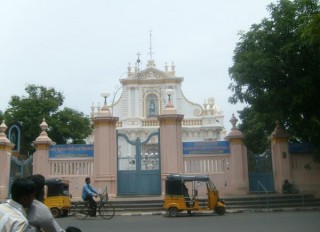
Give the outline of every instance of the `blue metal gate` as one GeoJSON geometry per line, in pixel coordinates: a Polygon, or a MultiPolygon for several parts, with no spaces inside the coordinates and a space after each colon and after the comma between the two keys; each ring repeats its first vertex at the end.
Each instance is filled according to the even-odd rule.
{"type": "Polygon", "coordinates": [[[264,191],[263,187],[269,192],[274,192],[274,181],[273,176],[272,161],[271,150],[267,149],[264,153],[256,155],[257,154],[248,154],[249,179],[249,186],[250,192],[257,192],[264,191]]]}
{"type": "Polygon", "coordinates": [[[10,196],[10,192],[11,186],[15,178],[22,177],[26,177],[32,175],[32,167],[33,157],[31,156],[27,159],[20,159],[14,156],[11,156],[10,171],[9,189],[9,193],[8,193],[10,196]]]}
{"type": "Polygon", "coordinates": [[[160,157],[160,153],[159,130],[150,134],[144,142],[139,137],[134,140],[129,140],[128,136],[125,134],[117,132],[117,166],[118,168],[117,177],[118,195],[161,195],[161,180],[160,157]]]}

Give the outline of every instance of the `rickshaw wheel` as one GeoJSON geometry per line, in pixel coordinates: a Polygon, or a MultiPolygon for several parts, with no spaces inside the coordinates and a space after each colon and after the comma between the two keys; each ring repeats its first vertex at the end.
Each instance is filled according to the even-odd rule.
{"type": "Polygon", "coordinates": [[[225,213],[225,207],[224,207],[219,206],[215,208],[214,211],[219,215],[224,215],[225,213]]]}
{"type": "Polygon", "coordinates": [[[177,217],[179,213],[178,209],[175,207],[171,207],[168,209],[168,213],[170,217],[177,217]]]}
{"type": "Polygon", "coordinates": [[[50,210],[54,218],[58,218],[60,215],[60,210],[57,208],[51,208],[50,210]]]}

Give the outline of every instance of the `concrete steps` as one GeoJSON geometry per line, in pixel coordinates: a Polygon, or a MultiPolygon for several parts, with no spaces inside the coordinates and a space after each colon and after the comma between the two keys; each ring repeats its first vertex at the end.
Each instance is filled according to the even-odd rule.
{"type": "MultiPolygon", "coordinates": [[[[303,194],[305,195],[297,194],[275,194],[271,193],[267,195],[251,194],[243,196],[225,196],[220,198],[225,201],[226,205],[226,212],[246,211],[250,211],[255,210],[255,211],[264,210],[272,210],[305,208],[320,209],[320,198],[316,198],[310,194],[303,194]]],[[[127,213],[144,212],[156,212],[160,213],[164,211],[163,206],[163,197],[159,196],[155,197],[150,197],[147,196],[143,197],[127,197],[123,198],[119,197],[109,199],[111,203],[112,203],[116,210],[116,214],[119,215],[127,213]]],[[[202,200],[203,204],[205,203],[205,200],[202,200]]]]}
{"type": "Polygon", "coordinates": [[[310,194],[291,194],[287,195],[281,194],[269,194],[267,195],[255,195],[243,197],[239,197],[225,198],[226,205],[227,209],[231,210],[240,209],[272,209],[286,208],[309,207],[320,207],[320,198],[316,198],[310,194]]]}

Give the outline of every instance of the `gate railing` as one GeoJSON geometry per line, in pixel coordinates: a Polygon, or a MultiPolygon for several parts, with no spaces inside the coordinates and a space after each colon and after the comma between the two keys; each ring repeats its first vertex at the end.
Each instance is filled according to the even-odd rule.
{"type": "Polygon", "coordinates": [[[262,188],[266,196],[267,202],[267,209],[269,209],[269,201],[268,192],[265,186],[259,181],[257,181],[258,187],[259,187],[258,190],[259,188],[258,194],[260,199],[260,191],[261,193],[260,188],[261,187],[262,188]]]}
{"type": "MultiPolygon", "coordinates": [[[[305,194],[304,190],[300,187],[296,186],[295,182],[293,180],[292,189],[292,193],[297,193],[298,192],[301,196],[302,205],[304,208],[305,204],[305,194]]],[[[294,195],[292,194],[292,198],[294,198],[294,195]]]]}

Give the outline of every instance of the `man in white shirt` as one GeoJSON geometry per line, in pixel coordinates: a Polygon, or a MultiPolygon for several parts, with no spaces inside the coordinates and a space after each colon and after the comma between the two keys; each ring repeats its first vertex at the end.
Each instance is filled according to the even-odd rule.
{"type": "Polygon", "coordinates": [[[26,218],[26,213],[25,209],[29,208],[34,200],[35,194],[35,186],[34,182],[25,178],[18,178],[14,180],[14,181],[11,187],[11,194],[12,198],[1,204],[0,205],[0,232],[24,232],[28,226],[28,222],[26,218]]]}
{"type": "Polygon", "coordinates": [[[38,174],[27,177],[34,182],[36,186],[35,199],[27,213],[27,218],[29,222],[29,225],[26,232],[38,232],[42,231],[49,232],[65,232],[63,231],[70,232],[81,232],[81,230],[76,227],[69,226],[66,230],[62,229],[53,217],[48,207],[43,203],[44,199],[44,192],[45,180],[44,176],[40,175],[41,174],[38,174]]]}
{"type": "Polygon", "coordinates": [[[27,218],[29,222],[29,225],[26,231],[29,232],[38,232],[42,231],[49,232],[64,232],[64,229],[62,229],[53,217],[49,209],[46,205],[42,203],[44,200],[44,193],[45,179],[42,175],[38,174],[36,175],[32,175],[27,178],[31,180],[35,183],[36,187],[35,199],[27,213],[27,218]]]}

